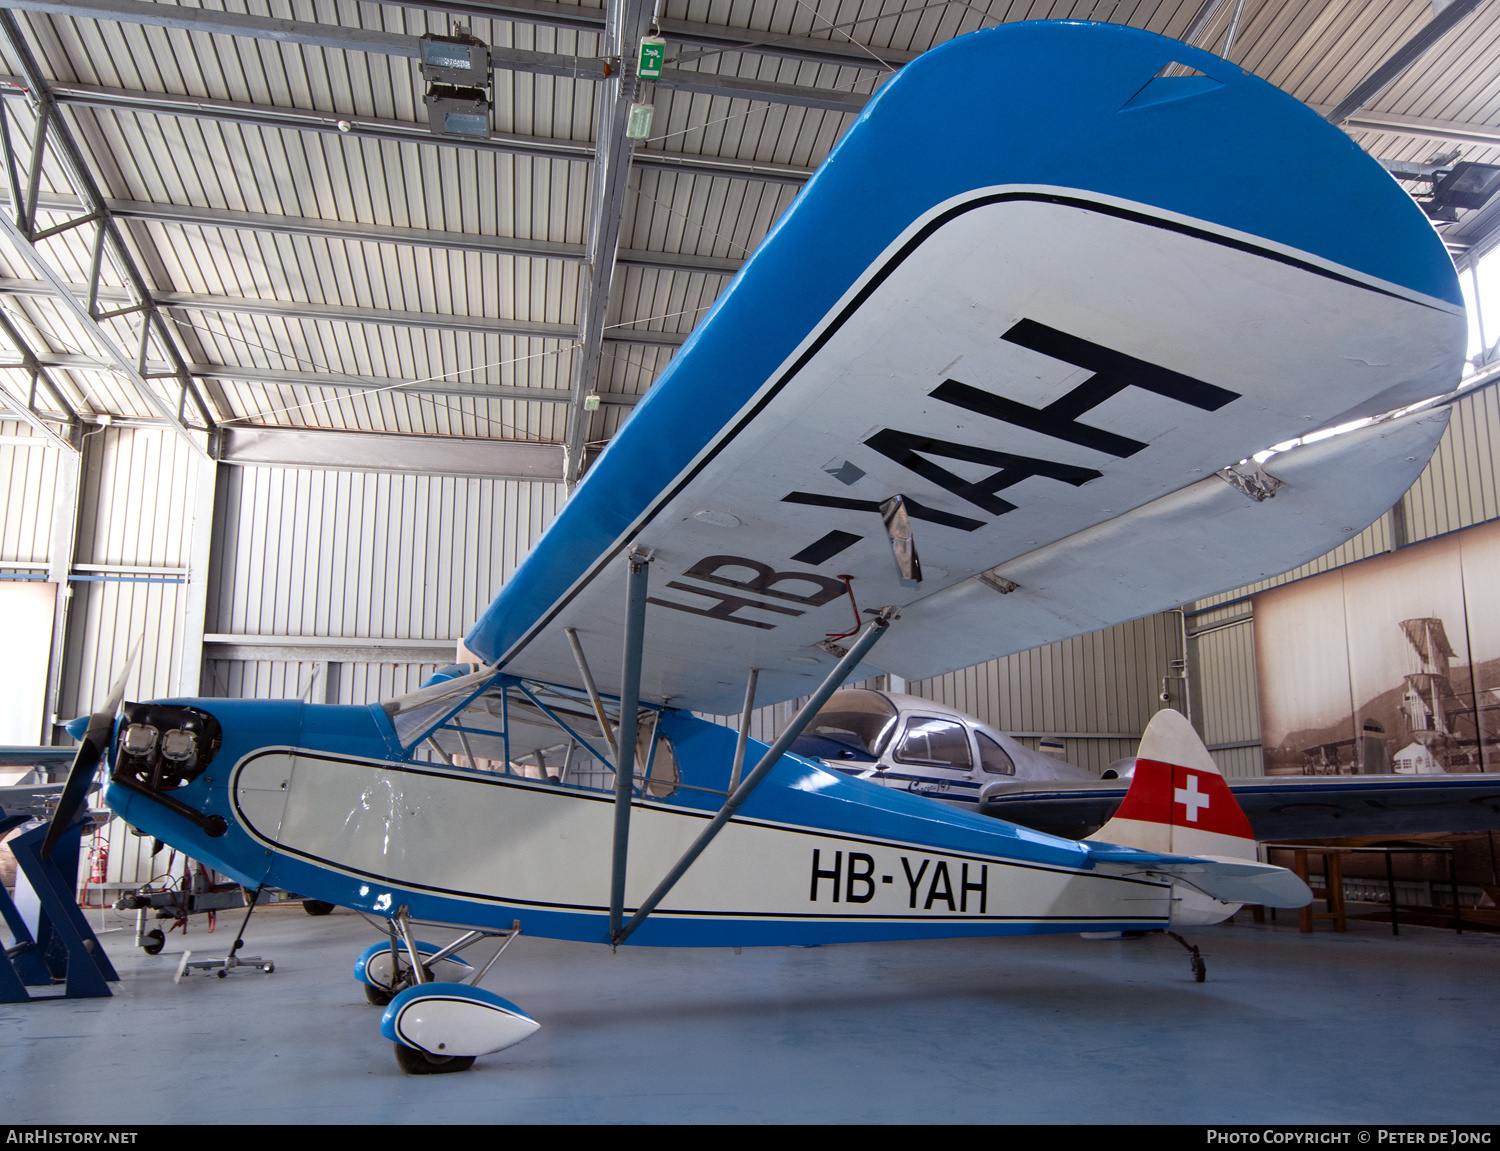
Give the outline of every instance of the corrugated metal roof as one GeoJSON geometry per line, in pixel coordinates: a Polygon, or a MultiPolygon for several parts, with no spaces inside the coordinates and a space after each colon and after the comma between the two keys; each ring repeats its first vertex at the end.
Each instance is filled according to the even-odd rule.
{"type": "MultiPolygon", "coordinates": [[[[117,206],[136,264],[173,323],[174,338],[216,421],[563,442],[571,405],[503,396],[508,386],[571,393],[587,275],[583,260],[590,233],[590,145],[601,94],[602,6],[541,1],[455,5],[328,4],[299,0],[206,0],[200,5],[141,0],[18,1],[14,14],[102,195],[117,206]],[[408,37],[451,30],[463,18],[485,43],[534,55],[495,71],[493,137],[475,144],[428,135],[422,84],[408,37]],[[474,237],[568,245],[536,254],[472,249],[474,237]],[[164,207],[199,209],[191,219],[162,219],[164,207]],[[423,230],[403,237],[368,233],[380,227],[423,230]]],[[[1186,0],[993,1],[789,0],[666,0],[660,11],[674,74],[654,89],[655,132],[634,154],[597,378],[582,385],[610,400],[588,416],[583,442],[607,441],[708,306],[794,198],[798,175],[726,176],[723,164],[816,167],[855,116],[829,106],[872,91],[910,55],[987,24],[1026,19],[1099,19],[1181,36],[1204,16],[1195,44],[1219,52],[1237,16],[1229,58],[1314,106],[1335,105],[1434,17],[1432,0],[1186,0]],[[716,260],[711,269],[672,266],[676,257],[716,260]],[[755,85],[770,85],[766,101],[744,98],[755,85]]],[[[1377,158],[1420,162],[1453,146],[1442,133],[1465,125],[1464,159],[1500,161],[1500,6],[1483,2],[1365,107],[1351,135],[1377,158]],[[1387,116],[1446,122],[1411,128],[1387,116]]],[[[0,245],[0,302],[79,411],[160,419],[127,378],[107,367],[88,325],[50,299],[27,260],[0,245]]],[[[89,282],[93,228],[85,225],[41,242],[40,249],[70,284],[89,282]]],[[[52,150],[43,165],[41,228],[67,221],[66,198],[79,192],[52,150]]],[[[1,87],[12,142],[24,159],[36,112],[13,82],[1,87]]],[[[101,308],[129,304],[128,273],[105,260],[101,308]]],[[[103,325],[132,354],[139,325],[126,316],[103,325]]],[[[147,358],[165,372],[170,351],[153,340],[147,358]]],[[[180,398],[171,380],[158,386],[169,406],[180,398]]]]}

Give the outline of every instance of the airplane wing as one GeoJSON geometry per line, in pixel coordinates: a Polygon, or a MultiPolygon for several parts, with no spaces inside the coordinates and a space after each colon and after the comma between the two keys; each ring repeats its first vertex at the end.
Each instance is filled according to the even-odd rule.
{"type": "MultiPolygon", "coordinates": [[[[1500,830],[1500,774],[1446,774],[1421,776],[1266,777],[1227,781],[1259,841],[1451,833],[1500,830]]],[[[996,789],[981,801],[981,810],[986,814],[1044,832],[1076,838],[1090,833],[1113,815],[1127,793],[1124,784],[1068,783],[1020,784],[996,789]]]]}
{"type": "Polygon", "coordinates": [[[822,642],[891,604],[903,614],[855,678],[890,671],[915,679],[1123,620],[1288,567],[1327,550],[1383,512],[1415,478],[1443,427],[1439,412],[1274,456],[1268,470],[1288,487],[1260,503],[1214,473],[1307,432],[1446,392],[1458,379],[1466,337],[1458,283],[1443,245],[1409,196],[1342,133],[1276,89],[1219,58],[1134,29],[1105,24],[1010,24],[956,39],[908,64],[881,90],[680,351],[465,640],[470,652],[513,673],[561,684],[578,680],[564,628],[576,629],[605,692],[618,686],[627,552],[652,556],[642,696],[709,713],[739,711],[747,669],[760,668],[759,704],[807,694],[836,662],[822,642]],[[1196,74],[1161,76],[1175,62],[1196,74]]]}
{"type": "Polygon", "coordinates": [[[49,818],[55,808],[65,785],[60,782],[51,784],[9,785],[0,786],[0,818],[19,815],[27,815],[37,819],[49,818]]]}
{"type": "Polygon", "coordinates": [[[0,746],[0,768],[30,768],[41,767],[66,771],[76,757],[76,748],[69,747],[13,746],[0,746]]]}

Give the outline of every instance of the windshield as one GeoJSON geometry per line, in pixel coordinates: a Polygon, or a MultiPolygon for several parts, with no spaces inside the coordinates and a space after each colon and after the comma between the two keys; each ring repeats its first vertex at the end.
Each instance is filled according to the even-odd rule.
{"type": "Polygon", "coordinates": [[[824,737],[866,753],[872,758],[878,758],[895,729],[898,716],[897,710],[882,693],[866,689],[846,689],[834,693],[805,729],[805,733],[824,737]]]}

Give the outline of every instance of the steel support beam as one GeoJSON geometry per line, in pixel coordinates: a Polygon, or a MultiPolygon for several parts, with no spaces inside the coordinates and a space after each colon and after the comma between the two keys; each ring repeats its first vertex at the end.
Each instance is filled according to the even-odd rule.
{"type": "Polygon", "coordinates": [[[396,664],[429,663],[446,664],[453,661],[454,641],[369,638],[328,636],[287,636],[210,633],[203,636],[205,660],[229,660],[334,663],[389,663],[396,664]]]}
{"type": "MultiPolygon", "coordinates": [[[[373,30],[127,0],[8,0],[8,7],[49,14],[173,28],[192,31],[259,38],[336,49],[416,57],[411,37],[373,30]]],[[[729,52],[745,52],[869,69],[881,66],[868,51],[854,43],[663,18],[658,22],[662,33],[675,43],[692,44],[729,52]]],[[[605,18],[603,10],[538,0],[496,4],[429,1],[411,7],[482,19],[514,21],[604,34],[605,18]]],[[[886,48],[872,50],[884,61],[898,65],[911,61],[918,53],[886,48]]],[[[874,23],[883,18],[875,15],[859,23],[874,23]]]]}
{"type": "Polygon", "coordinates": [[[611,940],[618,941],[621,929],[627,873],[630,816],[634,784],[640,683],[650,559],[633,551],[628,558],[627,598],[622,660],[622,681],[616,758],[616,788],[614,810],[609,928],[611,940]]]}
{"type": "MultiPolygon", "coordinates": [[[[1493,146],[1500,143],[1500,127],[1462,122],[1430,119],[1369,110],[1357,110],[1346,116],[1341,126],[1345,131],[1364,130],[1414,137],[1493,146]]],[[[1331,117],[1329,109],[1315,105],[1313,109],[1331,117]]]]}
{"type": "MultiPolygon", "coordinates": [[[[400,326],[489,335],[574,341],[579,331],[570,325],[524,320],[511,320],[329,304],[319,304],[160,291],[151,298],[158,308],[178,308],[190,311],[246,315],[260,315],[289,319],[400,326]]],[[[58,279],[30,280],[0,278],[0,294],[64,299],[76,313],[87,315],[77,297],[89,293],[89,287],[58,279]]],[[[673,347],[680,346],[688,337],[684,334],[613,326],[601,336],[607,342],[673,347]]],[[[106,303],[132,301],[131,295],[118,289],[99,289],[95,298],[106,303]]],[[[111,357],[110,370],[120,371],[119,361],[111,357]]],[[[134,364],[127,363],[128,375],[138,374],[134,364]]],[[[0,213],[0,226],[9,221],[0,213]]],[[[182,371],[191,376],[184,361],[182,371]]]]}
{"type": "MultiPolygon", "coordinates": [[[[224,228],[254,232],[423,247],[515,257],[582,261],[585,247],[580,244],[345,221],[120,200],[106,200],[106,205],[115,217],[191,227],[224,228]]],[[[39,206],[45,209],[56,197],[42,197],[39,206]]]]}
{"type": "Polygon", "coordinates": [[[5,314],[0,310],[0,334],[20,355],[20,363],[12,365],[28,373],[29,385],[24,394],[18,395],[6,380],[0,379],[0,396],[51,446],[76,454],[73,438],[81,431],[81,423],[76,412],[20,332],[5,314]],[[68,436],[59,435],[50,425],[50,417],[36,406],[38,384],[44,384],[64,417],[62,421],[68,428],[68,436]]]}
{"type": "MultiPolygon", "coordinates": [[[[256,38],[328,49],[354,51],[415,59],[420,55],[417,37],[338,25],[270,18],[192,7],[151,3],[140,0],[94,0],[90,3],[62,3],[51,0],[20,0],[9,7],[48,13],[256,38]]],[[[684,90],[844,111],[858,111],[868,97],[805,86],[741,80],[735,77],[670,68],[663,70],[661,85],[684,90]]],[[[489,54],[496,69],[595,81],[605,80],[606,62],[600,58],[549,53],[492,45],[489,54]]],[[[842,67],[882,68],[881,62],[850,44],[849,51],[829,51],[824,42],[803,38],[842,67]]],[[[727,50],[749,50],[750,41],[728,41],[727,50]]],[[[600,28],[608,42],[611,35],[607,25],[600,28]]]]}
{"type": "Polygon", "coordinates": [[[1343,125],[1350,115],[1375,99],[1444,36],[1472,13],[1483,0],[1449,0],[1448,4],[1434,15],[1432,19],[1397,49],[1327,114],[1327,120],[1336,125],[1343,125]]]}
{"type": "Polygon", "coordinates": [[[55,588],[52,635],[47,676],[43,742],[50,745],[65,741],[67,737],[58,724],[64,674],[69,648],[68,640],[73,589],[69,577],[76,560],[78,528],[82,505],[81,490],[84,475],[89,477],[91,490],[96,491],[100,472],[98,441],[96,437],[93,453],[88,452],[88,440],[82,439],[77,453],[59,453],[54,491],[54,502],[48,552],[48,580],[55,588]]]}
{"type": "Polygon", "coordinates": [[[722,97],[820,109],[851,115],[859,115],[872,95],[844,90],[788,85],[728,75],[719,75],[666,68],[655,82],[658,87],[722,97]]]}
{"type": "MultiPolygon", "coordinates": [[[[389,392],[525,402],[560,404],[569,402],[572,393],[565,389],[504,385],[466,384],[443,380],[407,382],[399,379],[348,375],[338,373],[273,369],[244,365],[189,363],[188,369],[193,378],[326,390],[389,392]]],[[[102,359],[80,355],[43,353],[35,358],[44,367],[88,371],[112,371],[112,364],[102,359]]],[[[645,397],[638,394],[600,393],[601,402],[607,406],[633,406],[645,397]]],[[[0,356],[0,368],[25,368],[25,360],[0,356]]],[[[147,361],[147,376],[168,370],[162,361],[147,361]]]]}
{"type": "MultiPolygon", "coordinates": [[[[54,82],[53,93],[58,103],[143,113],[229,122],[286,130],[322,132],[430,146],[441,146],[529,156],[535,158],[591,162],[595,153],[592,145],[507,133],[492,133],[486,138],[441,137],[433,135],[426,123],[274,107],[242,102],[69,83],[54,82]]],[[[811,168],[640,149],[635,161],[639,166],[694,175],[782,183],[799,186],[812,176],[811,168]]],[[[25,92],[25,82],[15,77],[0,77],[0,93],[21,97],[25,92]]]]}
{"type": "Polygon", "coordinates": [[[1196,46],[1199,38],[1229,0],[1202,0],[1201,4],[1180,39],[1185,43],[1196,46]]]}
{"type": "Polygon", "coordinates": [[[470,437],[369,433],[232,425],[223,428],[221,456],[224,464],[407,473],[556,482],[563,478],[563,455],[560,444],[470,437]]]}
{"type": "Polygon", "coordinates": [[[896,608],[886,608],[851,645],[848,651],[773,743],[743,783],[734,789],[719,812],[623,927],[615,931],[613,913],[611,919],[611,942],[617,945],[625,941],[655,909],[775,766],[829,698],[853,673],[860,662],[889,627],[895,614],[896,608]]]}
{"type": "MultiPolygon", "coordinates": [[[[190,398],[208,431],[216,424],[188,372],[172,331],[160,313],[151,292],[133,258],[58,108],[54,97],[10,11],[0,9],[0,32],[21,69],[35,107],[34,145],[26,167],[29,186],[21,197],[18,163],[8,128],[0,133],[0,152],[13,196],[14,214],[0,212],[0,228],[24,258],[51,287],[54,300],[73,316],[115,366],[135,387],[145,403],[172,427],[196,455],[208,459],[205,448],[183,423],[183,411],[190,398]],[[85,304],[72,293],[62,273],[37,245],[62,226],[39,230],[36,225],[36,203],[44,157],[48,148],[61,166],[85,213],[67,224],[94,229],[93,287],[87,291],[85,304]],[[129,286],[133,316],[140,330],[130,332],[139,349],[133,356],[117,342],[115,326],[97,307],[97,285],[105,253],[129,286]],[[144,376],[142,366],[153,341],[171,363],[180,394],[176,412],[144,376]]],[[[128,330],[131,317],[117,311],[128,330]]]]}
{"type": "Polygon", "coordinates": [[[634,141],[626,137],[626,125],[639,88],[635,47],[646,31],[652,10],[651,0],[610,0],[605,51],[621,60],[619,72],[605,80],[598,104],[595,137],[598,143],[590,197],[588,248],[588,276],[583,297],[578,352],[573,361],[572,396],[565,442],[567,453],[565,481],[571,489],[585,469],[584,445],[591,415],[584,409],[584,396],[596,386],[606,324],[606,317],[634,141]]]}
{"type": "Polygon", "coordinates": [[[223,528],[217,497],[223,477],[224,465],[197,459],[194,466],[193,491],[189,539],[187,580],[182,602],[180,651],[175,694],[190,698],[204,694],[203,682],[205,625],[211,594],[218,590],[209,584],[213,574],[213,559],[223,528]]]}
{"type": "MultiPolygon", "coordinates": [[[[330,220],[129,201],[109,200],[106,205],[117,218],[191,226],[225,228],[265,233],[422,247],[508,256],[580,262],[586,260],[586,247],[580,244],[330,220]]],[[[662,270],[733,275],[744,261],[696,254],[622,250],[616,262],[662,270]]],[[[45,208],[51,198],[43,196],[40,204],[45,208]]]]}

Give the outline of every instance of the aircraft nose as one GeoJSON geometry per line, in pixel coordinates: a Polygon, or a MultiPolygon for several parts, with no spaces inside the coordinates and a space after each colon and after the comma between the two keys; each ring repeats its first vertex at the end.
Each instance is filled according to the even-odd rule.
{"type": "Polygon", "coordinates": [[[223,742],[222,726],[212,714],[200,708],[174,704],[124,703],[115,741],[114,769],[110,781],[137,794],[145,796],[192,821],[213,838],[224,835],[228,824],[221,814],[207,815],[186,801],[191,795],[178,795],[200,777],[213,760],[223,742]]]}

